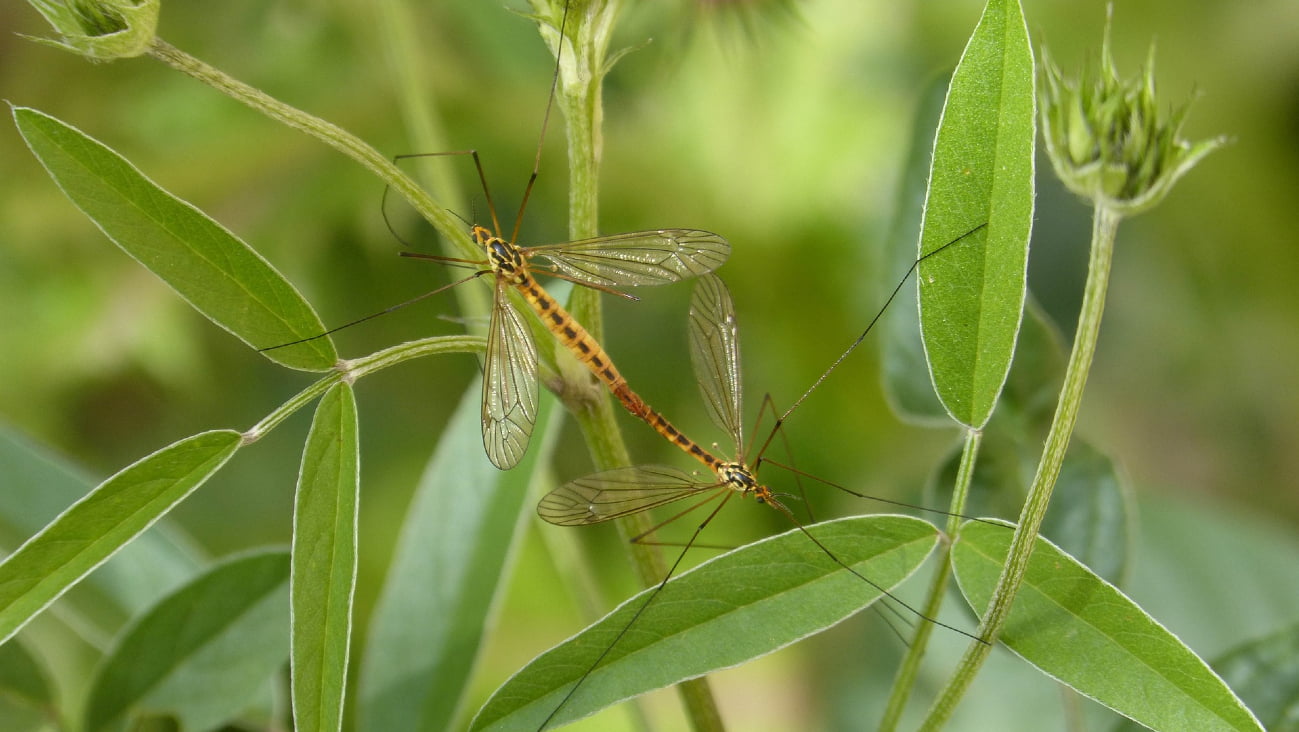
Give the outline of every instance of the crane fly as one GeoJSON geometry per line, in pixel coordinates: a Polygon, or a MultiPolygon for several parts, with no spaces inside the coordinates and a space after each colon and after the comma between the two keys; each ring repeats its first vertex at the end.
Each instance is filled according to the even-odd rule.
{"type": "MultiPolygon", "coordinates": [[[[689,314],[689,337],[692,366],[711,420],[733,441],[733,459],[720,458],[678,430],[652,409],[645,419],[667,439],[709,469],[707,477],[664,465],[647,465],[607,470],[568,482],[544,495],[536,508],[541,519],[559,526],[591,525],[696,497],[701,499],[632,541],[640,541],[670,522],[713,501],[719,501],[702,520],[669,571],[596,660],[574,684],[538,729],[545,729],[590,674],[595,671],[673,576],[693,541],[734,496],[749,497],[782,513],[832,560],[861,580],[923,620],[984,643],[979,637],[926,616],[839,559],[798,521],[793,513],[758,475],[763,462],[773,462],[763,456],[786,419],[867,336],[919,263],[983,228],[979,226],[915,261],[862,334],[851,344],[795,403],[779,417],[755,456],[747,458],[743,431],[738,326],[732,298],[722,281],[713,274],[700,276],[693,294],[689,314]]],[[[820,481],[857,497],[872,498],[828,481],[820,481]]]]}
{"type": "MultiPolygon", "coordinates": [[[[401,256],[476,268],[473,274],[382,311],[312,337],[316,339],[437,294],[472,279],[490,275],[494,280],[494,293],[487,335],[481,417],[485,451],[493,464],[500,469],[512,469],[526,453],[538,411],[537,350],[524,315],[510,301],[509,290],[518,291],[547,329],[635,416],[646,420],[653,411],[633,392],[597,340],[540,285],[532,274],[539,268],[551,276],[635,300],[617,288],[669,284],[711,272],[725,262],[731,249],[727,241],[716,233],[695,229],[664,229],[623,233],[567,242],[528,247],[516,245],[525,209],[538,174],[542,145],[556,91],[568,11],[567,5],[559,29],[556,64],[534,165],[509,238],[504,237],[477,150],[440,153],[434,155],[472,155],[494,228],[472,225],[469,234],[486,259],[470,260],[404,251],[401,256]],[[532,263],[535,256],[547,261],[541,268],[532,263]]],[[[303,342],[309,338],[272,347],[281,348],[303,342]]]]}

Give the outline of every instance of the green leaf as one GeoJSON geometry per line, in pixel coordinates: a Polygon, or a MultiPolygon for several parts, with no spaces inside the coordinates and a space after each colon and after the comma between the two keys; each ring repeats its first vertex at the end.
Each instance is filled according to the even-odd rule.
{"type": "Polygon", "coordinates": [[[272,550],[241,555],[222,562],[160,602],[124,632],[97,672],[87,699],[84,729],[88,732],[112,728],[138,711],[154,715],[165,712],[179,719],[181,729],[212,729],[246,709],[288,658],[288,589],[290,562],[288,551],[272,550]]]}
{"type": "MultiPolygon", "coordinates": [[[[83,211],[111,240],[165,282],[202,314],[256,349],[294,342],[324,333],[325,328],[314,311],[291,284],[254,250],[193,206],[166,192],[113,150],[69,125],[34,109],[15,106],[13,114],[26,143],[70,200],[83,211]]],[[[331,340],[322,337],[284,348],[264,352],[268,358],[287,367],[312,371],[328,371],[338,359],[331,340]]]]}
{"type": "Polygon", "coordinates": [[[1033,213],[1034,93],[1033,58],[1023,17],[1016,0],[990,0],[955,72],[934,146],[933,163],[919,252],[932,252],[987,223],[947,251],[923,261],[919,269],[922,332],[932,377],[939,396],[952,418],[971,428],[982,428],[991,414],[1011,362],[1024,299],[1028,241],[1033,213]]]}
{"type": "Polygon", "coordinates": [[[240,447],[241,434],[225,430],[206,432],[181,440],[127,467],[75,503],[0,564],[0,643],[7,639],[66,590],[132,540],[205,481],[240,447]]]}
{"type": "Polygon", "coordinates": [[[512,551],[516,529],[529,495],[527,485],[538,464],[544,464],[553,448],[557,411],[549,391],[542,392],[541,411],[552,415],[533,432],[551,437],[532,447],[519,466],[507,472],[494,468],[483,453],[481,431],[481,380],[469,385],[424,473],[399,537],[395,556],[374,613],[360,677],[359,729],[379,731],[438,730],[453,728],[485,630],[493,621],[496,594],[512,551]]]}
{"type": "Polygon", "coordinates": [[[836,520],[810,526],[806,529],[838,558],[871,581],[871,585],[840,567],[798,529],[738,549],[704,563],[668,582],[655,597],[655,588],[639,593],[594,625],[535,659],[494,693],[472,724],[472,730],[536,729],[555,710],[572,687],[628,625],[650,596],[651,603],[554,717],[554,725],[578,719],[614,703],[642,693],[762,656],[835,624],[870,605],[881,596],[880,588],[893,588],[917,569],[938,542],[936,527],[913,517],[880,515],[836,520]]]}
{"type": "Polygon", "coordinates": [[[352,388],[344,382],[329,389],[318,406],[303,455],[294,513],[292,593],[292,694],[295,729],[306,731],[341,729],[357,563],[356,541],[359,480],[359,451],[356,407],[352,388]]]}
{"type": "MultiPolygon", "coordinates": [[[[1124,594],[1046,540],[1038,538],[1024,582],[1000,639],[1007,647],[1056,680],[1154,730],[1262,730],[1257,721],[1218,676],[1198,656],[1124,594]]],[[[972,608],[986,608],[1001,571],[1012,533],[990,525],[966,522],[953,546],[952,556],[958,582],[972,608]]]]}
{"type": "Polygon", "coordinates": [[[0,720],[4,720],[6,729],[38,729],[40,724],[54,721],[47,717],[56,706],[56,698],[45,670],[29,652],[25,644],[16,638],[0,645],[0,720]]]}
{"type": "MultiPolygon", "coordinates": [[[[892,409],[901,419],[918,424],[947,424],[947,414],[937,397],[925,364],[924,347],[920,337],[917,285],[913,282],[907,285],[883,323],[885,331],[882,347],[882,378],[885,395],[892,409]]],[[[941,74],[933,80],[922,95],[919,108],[912,126],[912,142],[905,164],[892,226],[885,251],[883,271],[887,277],[906,271],[914,261],[915,244],[919,239],[935,132],[939,122],[951,74],[941,74]]],[[[889,282],[884,285],[891,289],[895,283],[889,282]]]]}
{"type": "MultiPolygon", "coordinates": [[[[159,521],[96,569],[60,601],[72,603],[60,616],[96,645],[105,645],[108,635],[128,619],[192,576],[200,566],[201,554],[176,527],[159,521]]],[[[0,424],[0,465],[5,466],[0,481],[0,546],[12,550],[57,517],[61,511],[87,494],[97,482],[59,456],[0,424]]]]}

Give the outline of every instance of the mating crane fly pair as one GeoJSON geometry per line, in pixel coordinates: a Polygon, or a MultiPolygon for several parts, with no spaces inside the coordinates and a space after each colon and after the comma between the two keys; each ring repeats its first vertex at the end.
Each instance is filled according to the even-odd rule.
{"type": "MultiPolygon", "coordinates": [[[[729,291],[712,272],[729,258],[730,246],[720,235],[696,229],[666,229],[618,234],[558,244],[522,247],[514,243],[540,165],[540,141],[537,160],[525,190],[510,239],[504,238],[476,150],[463,152],[473,157],[494,227],[472,226],[471,237],[487,258],[470,260],[407,252],[403,256],[478,268],[473,274],[382,312],[386,313],[488,274],[495,280],[487,342],[481,412],[484,447],[491,462],[500,469],[514,468],[526,451],[537,416],[537,351],[523,313],[510,302],[509,289],[517,290],[549,331],[604,384],[626,409],[708,469],[707,477],[660,465],[619,468],[573,480],[548,493],[537,506],[539,517],[559,526],[591,525],[705,494],[705,498],[677,514],[674,519],[718,499],[717,503],[693,532],[690,544],[735,494],[750,497],[781,512],[835,563],[916,616],[976,640],[982,639],[923,615],[839,559],[809,532],[758,476],[765,456],[774,436],[787,419],[866,337],[920,263],[984,228],[983,223],[914,261],[865,330],[779,418],[755,454],[747,459],[743,431],[737,320],[729,291]],[[534,268],[570,282],[625,296],[618,288],[668,284],[698,277],[689,312],[689,341],[693,368],[711,420],[734,441],[733,459],[719,458],[675,427],[632,390],[602,347],[533,277],[534,268]],[[543,258],[547,264],[537,269],[533,258],[543,258]]],[[[689,544],[629,621],[539,726],[547,726],[654,600],[683,560],[689,544]]],[[[568,7],[560,23],[554,79],[540,134],[544,138],[558,78],[568,7]]],[[[828,481],[820,481],[855,496],[872,498],[828,481]]],[[[369,319],[371,315],[314,337],[320,337],[369,319]]]]}

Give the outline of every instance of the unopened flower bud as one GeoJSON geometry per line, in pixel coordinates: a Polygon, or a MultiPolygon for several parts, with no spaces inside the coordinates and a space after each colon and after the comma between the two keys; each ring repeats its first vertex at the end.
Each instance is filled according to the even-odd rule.
{"type": "Polygon", "coordinates": [[[1154,55],[1153,45],[1143,75],[1122,81],[1115,68],[1109,44],[1110,27],[1107,19],[1099,73],[1085,72],[1080,80],[1067,80],[1043,51],[1040,107],[1047,152],[1056,172],[1068,188],[1097,205],[1105,206],[1123,215],[1137,214],[1159,202],[1178,178],[1210,152],[1226,142],[1222,136],[1192,144],[1178,137],[1188,106],[1164,114],[1157,108],[1153,73],[1154,55]]]}

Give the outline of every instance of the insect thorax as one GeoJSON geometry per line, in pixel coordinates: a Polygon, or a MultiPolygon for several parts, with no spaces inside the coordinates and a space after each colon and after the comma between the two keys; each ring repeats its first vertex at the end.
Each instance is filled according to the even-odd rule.
{"type": "Polygon", "coordinates": [[[517,283],[520,274],[526,271],[526,261],[520,249],[515,245],[498,236],[493,235],[491,231],[481,226],[475,226],[472,231],[472,236],[477,243],[484,248],[493,271],[505,277],[512,283],[517,283]]]}
{"type": "Polygon", "coordinates": [[[758,482],[756,477],[747,465],[737,462],[721,462],[716,469],[716,474],[720,482],[732,489],[747,495],[758,491],[759,497],[766,492],[758,482]]]}

